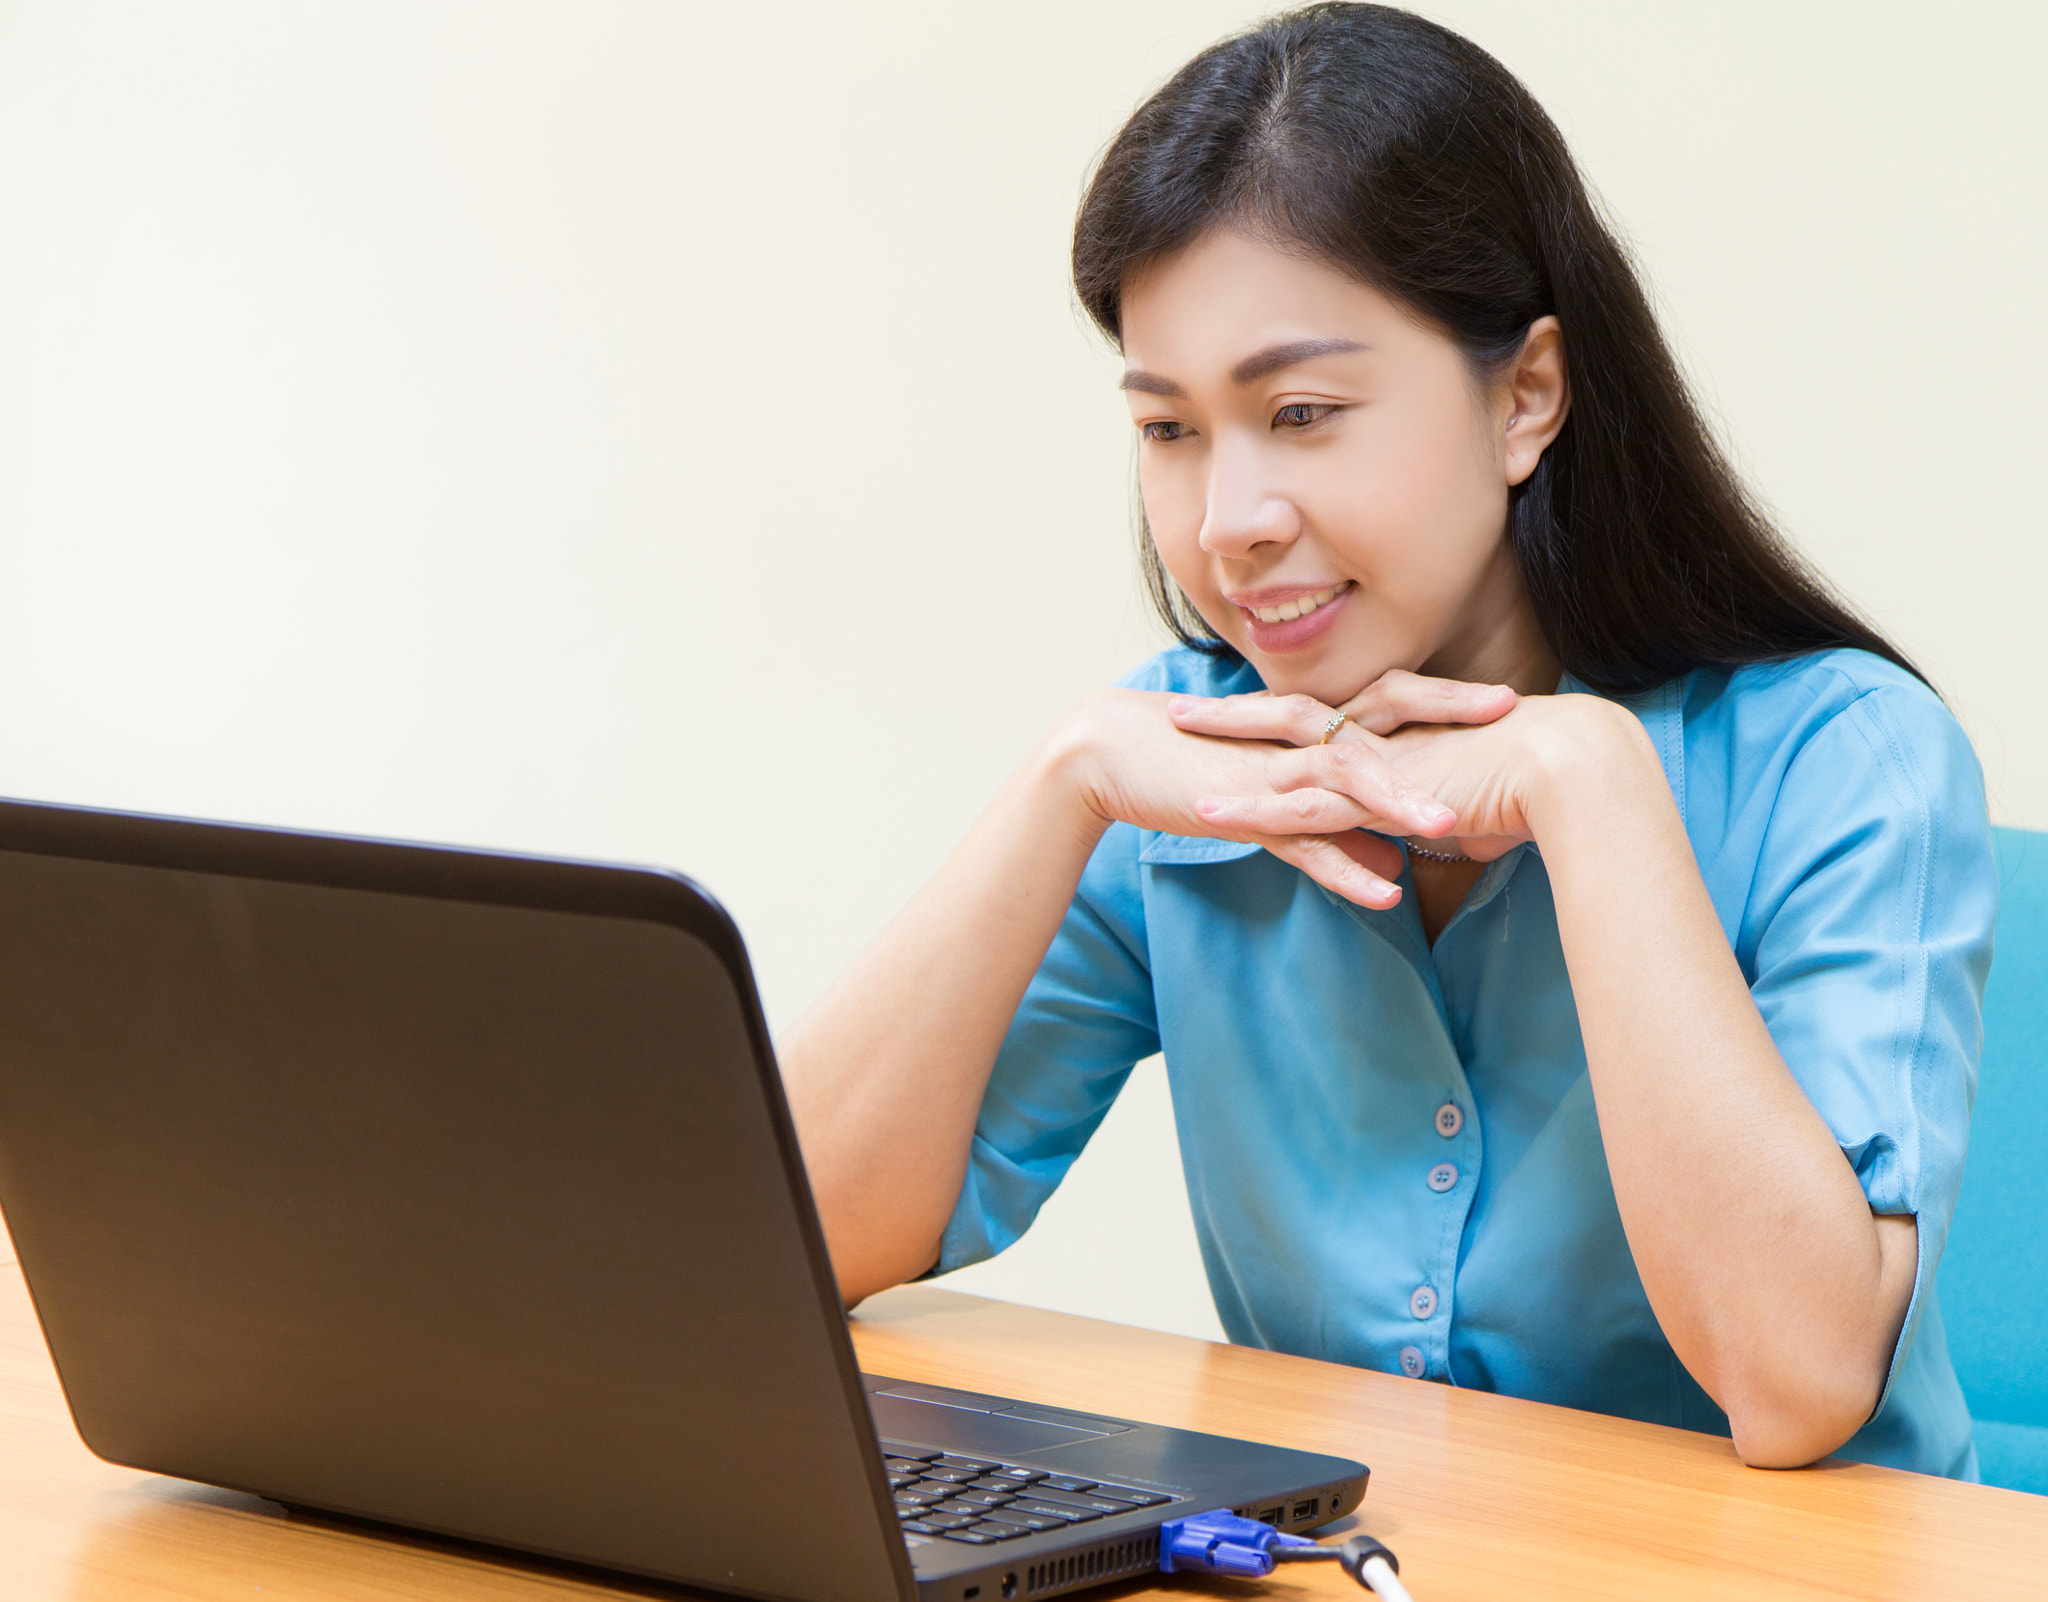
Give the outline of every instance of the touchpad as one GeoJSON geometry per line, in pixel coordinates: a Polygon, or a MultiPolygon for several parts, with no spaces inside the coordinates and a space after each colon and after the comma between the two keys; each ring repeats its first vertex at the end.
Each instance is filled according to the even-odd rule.
{"type": "Polygon", "coordinates": [[[867,1398],[881,1439],[941,1448],[960,1453],[980,1453],[999,1457],[1099,1438],[1097,1433],[998,1414],[985,1413],[873,1392],[867,1398]]]}

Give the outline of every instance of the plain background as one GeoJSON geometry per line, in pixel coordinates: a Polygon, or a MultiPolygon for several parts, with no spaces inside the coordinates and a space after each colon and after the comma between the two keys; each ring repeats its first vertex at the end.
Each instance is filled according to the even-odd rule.
{"type": "MultiPolygon", "coordinates": [[[[1215,0],[1035,0],[1034,4],[330,3],[0,3],[0,794],[665,863],[695,873],[728,902],[749,936],[772,1020],[787,1022],[911,892],[1059,709],[1156,648],[1129,557],[1129,427],[1107,352],[1071,306],[1066,234],[1088,162],[1138,100],[1195,50],[1264,10],[1215,0]]],[[[2038,289],[2048,225],[2044,15],[2037,7],[1465,0],[1426,8],[1499,55],[1544,100],[1640,257],[1669,328],[1734,453],[1799,544],[1931,672],[1979,744],[1999,821],[2048,826],[2037,660],[2044,579],[2037,412],[2048,355],[2038,289]]],[[[1212,1333],[1157,1064],[1147,1065],[1025,1242],[960,1285],[1169,1328],[1212,1333]]]]}

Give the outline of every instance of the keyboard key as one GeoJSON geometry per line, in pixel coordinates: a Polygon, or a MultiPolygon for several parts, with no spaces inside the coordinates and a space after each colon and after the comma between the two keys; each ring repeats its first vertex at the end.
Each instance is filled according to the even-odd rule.
{"type": "Polygon", "coordinates": [[[1064,1528],[1069,1521],[1059,1518],[1020,1513],[1014,1505],[991,1514],[989,1522],[1001,1522],[1015,1525],[1033,1533],[1064,1528]]]}
{"type": "Polygon", "coordinates": [[[1017,1492],[1010,1490],[973,1489],[960,1491],[953,1499],[959,1502],[995,1507],[1004,1505],[1015,1499],[1017,1492]]]}
{"type": "Polygon", "coordinates": [[[996,1538],[967,1528],[945,1530],[942,1533],[945,1539],[972,1545],[983,1545],[996,1544],[996,1538]]]}
{"type": "Polygon", "coordinates": [[[987,1521],[969,1527],[973,1532],[987,1535],[998,1541],[1018,1538],[1033,1533],[1022,1527],[997,1521],[987,1521]]]}
{"type": "Polygon", "coordinates": [[[1091,1494],[1096,1497],[1128,1502],[1138,1506],[1156,1506],[1172,1501],[1173,1497],[1161,1493],[1098,1483],[1091,1494]]]}
{"type": "Polygon", "coordinates": [[[1085,1522],[1103,1516],[1100,1512],[1071,1505],[1058,1505],[1030,1498],[1021,1498],[1012,1504],[1004,1511],[1030,1514],[1035,1516],[1056,1518],[1069,1523],[1085,1522]]]}
{"type": "Polygon", "coordinates": [[[932,1510],[923,1515],[923,1521],[942,1531],[969,1526],[980,1521],[984,1510],[977,1509],[961,1513],[950,1513],[932,1510]]]}
{"type": "Polygon", "coordinates": [[[1056,1506],[1087,1510],[1099,1515],[1105,1515],[1131,1511],[1131,1504],[1087,1496],[1058,1493],[1042,1486],[1033,1488],[1032,1500],[1056,1506]]]}
{"type": "Polygon", "coordinates": [[[884,1457],[921,1463],[933,1461],[943,1455],[938,1452],[890,1442],[882,1442],[884,1457]]]}
{"type": "Polygon", "coordinates": [[[965,1515],[973,1517],[985,1516],[989,1509],[981,1505],[956,1499],[950,1499],[936,1505],[933,1511],[953,1515],[965,1515]]]}
{"type": "Polygon", "coordinates": [[[963,1484],[980,1477],[982,1470],[961,1466],[957,1467],[938,1464],[923,1467],[921,1472],[926,1479],[937,1480],[963,1484]]]}
{"type": "Polygon", "coordinates": [[[1067,1493],[1083,1493],[1094,1489],[1097,1482],[1060,1476],[1048,1476],[1041,1482],[1045,1488],[1067,1493]]]}
{"type": "Polygon", "coordinates": [[[1018,1466],[1004,1466],[996,1471],[993,1477],[1021,1484],[1030,1484],[1049,1478],[1045,1471],[1029,1469],[1018,1466]]]}
{"type": "Polygon", "coordinates": [[[973,1470],[976,1474],[987,1473],[1002,1466],[998,1463],[966,1457],[951,1455],[941,1455],[935,1460],[939,1465],[949,1468],[963,1468],[973,1470]]]}
{"type": "Polygon", "coordinates": [[[938,1527],[920,1519],[899,1519],[899,1525],[904,1532],[926,1535],[934,1535],[943,1533],[938,1527]]]}

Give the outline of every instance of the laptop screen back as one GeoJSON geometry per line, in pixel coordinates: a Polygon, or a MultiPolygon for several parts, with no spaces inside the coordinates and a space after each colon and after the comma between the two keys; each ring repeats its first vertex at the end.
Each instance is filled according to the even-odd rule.
{"type": "Polygon", "coordinates": [[[876,1602],[908,1595],[911,1583],[737,936],[695,887],[665,875],[0,805],[0,1199],[83,1438],[112,1461],[286,1500],[762,1596],[876,1602]]]}

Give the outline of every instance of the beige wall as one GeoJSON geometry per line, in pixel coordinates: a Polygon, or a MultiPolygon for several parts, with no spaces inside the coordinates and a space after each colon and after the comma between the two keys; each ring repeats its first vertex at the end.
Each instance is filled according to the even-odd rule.
{"type": "MultiPolygon", "coordinates": [[[[751,937],[772,1016],[788,1019],[916,884],[1048,718],[1151,648],[1128,568],[1126,434],[1107,356],[1083,329],[1063,286],[1065,231],[1086,163],[1134,101],[1196,47],[1259,8],[1205,2],[856,5],[88,3],[15,0],[0,15],[0,793],[661,861],[693,871],[729,900],[751,937]]],[[[1934,672],[1980,743],[2000,819],[2048,827],[2035,620],[2047,579],[2032,406],[2048,356],[2037,287],[2048,230],[2037,8],[1468,2],[1435,7],[1522,73],[1557,117],[1643,257],[1673,330],[1738,454],[1802,545],[1934,672]]],[[[1194,1329],[1207,1326],[1153,1067],[1025,1246],[975,1275],[998,1290],[1194,1329]],[[1103,1241],[1096,1207],[1149,1223],[1103,1241]]]]}

